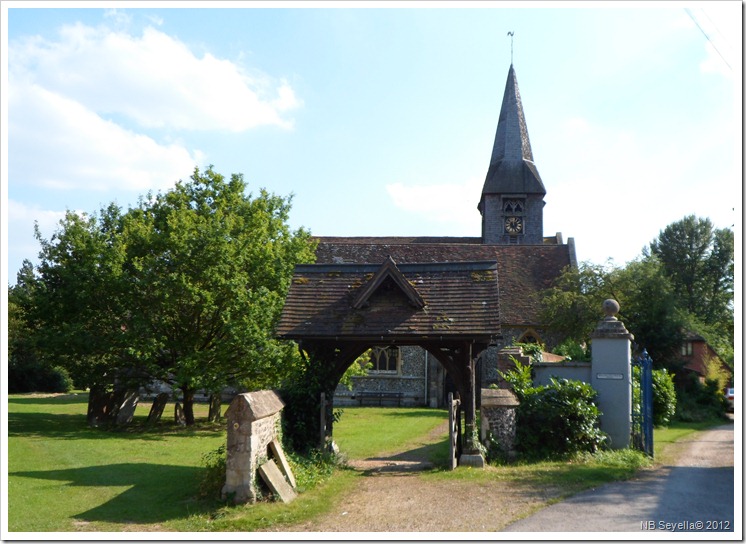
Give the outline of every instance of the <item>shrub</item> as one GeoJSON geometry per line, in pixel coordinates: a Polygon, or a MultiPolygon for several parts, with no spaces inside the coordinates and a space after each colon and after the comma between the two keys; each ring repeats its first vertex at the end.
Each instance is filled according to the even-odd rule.
{"type": "Polygon", "coordinates": [[[597,394],[590,385],[579,381],[552,378],[550,385],[531,388],[526,391],[516,412],[516,446],[519,452],[529,457],[546,458],[570,455],[581,452],[596,452],[604,443],[607,437],[600,431],[599,424],[600,413],[594,402],[597,394]]]}
{"type": "Polygon", "coordinates": [[[226,446],[222,445],[215,450],[205,453],[202,457],[202,463],[206,469],[200,482],[198,494],[200,498],[220,499],[223,486],[226,481],[226,446]]]}
{"type": "MultiPolygon", "coordinates": [[[[312,489],[333,474],[334,469],[339,463],[339,459],[330,453],[317,450],[311,450],[304,456],[291,451],[286,451],[286,457],[297,483],[297,491],[301,493],[312,489]]],[[[204,499],[221,500],[222,488],[226,481],[226,468],[227,456],[225,443],[216,449],[205,453],[202,457],[202,465],[206,468],[199,483],[198,497],[204,499]]]]}
{"type": "Polygon", "coordinates": [[[544,344],[532,343],[525,343],[515,342],[512,347],[516,347],[521,349],[523,354],[529,357],[531,362],[533,363],[542,362],[542,353],[545,348],[544,344]]]}
{"type": "Polygon", "coordinates": [[[67,370],[59,366],[48,366],[37,360],[24,361],[10,360],[8,368],[8,383],[9,393],[43,392],[52,393],[66,393],[73,389],[73,382],[67,370]]]}
{"type": "Polygon", "coordinates": [[[706,380],[703,385],[696,376],[692,375],[686,385],[679,392],[675,415],[675,419],[684,422],[696,422],[714,419],[725,419],[728,405],[717,380],[706,380]]]}
{"type": "Polygon", "coordinates": [[[528,458],[543,458],[562,457],[582,452],[595,452],[605,443],[606,435],[599,429],[599,420],[600,412],[595,404],[596,392],[590,385],[579,381],[552,378],[550,385],[535,387],[531,384],[530,365],[521,365],[519,361],[514,361],[516,369],[500,374],[511,385],[520,403],[516,411],[516,450],[528,458]]]}
{"type": "Polygon", "coordinates": [[[297,485],[297,490],[301,493],[312,489],[317,485],[321,483],[332,475],[335,467],[340,464],[340,458],[330,453],[316,449],[308,451],[307,455],[301,455],[294,452],[286,452],[288,461],[295,478],[297,485]]]}
{"type": "MultiPolygon", "coordinates": [[[[501,376],[511,387],[520,400],[529,389],[533,388],[533,382],[531,372],[531,363],[524,365],[517,359],[511,356],[510,358],[514,366],[514,368],[504,373],[502,372],[498,372],[501,376]]],[[[495,384],[493,387],[497,387],[495,384]]]]}
{"type": "Polygon", "coordinates": [[[565,356],[568,360],[577,362],[580,361],[591,362],[591,357],[590,348],[585,346],[585,344],[580,344],[572,340],[568,339],[559,344],[553,351],[555,354],[565,356]]]}
{"type": "Polygon", "coordinates": [[[677,399],[673,380],[674,376],[665,369],[652,370],[653,415],[653,421],[655,426],[665,426],[669,424],[676,411],[677,399]]]}

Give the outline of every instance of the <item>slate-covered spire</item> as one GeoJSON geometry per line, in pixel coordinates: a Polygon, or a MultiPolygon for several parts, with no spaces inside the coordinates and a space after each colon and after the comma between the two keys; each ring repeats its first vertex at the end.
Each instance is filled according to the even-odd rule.
{"type": "Polygon", "coordinates": [[[484,194],[536,194],[545,195],[546,191],[534,162],[514,67],[511,63],[509,71],[500,112],[490,164],[483,188],[479,209],[483,210],[484,194]]]}

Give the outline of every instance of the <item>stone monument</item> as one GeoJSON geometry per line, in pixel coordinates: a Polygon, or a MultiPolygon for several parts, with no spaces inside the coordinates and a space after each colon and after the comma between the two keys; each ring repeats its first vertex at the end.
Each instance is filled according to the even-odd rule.
{"type": "Polygon", "coordinates": [[[281,412],[284,407],[284,403],[276,392],[267,390],[236,395],[225,414],[228,430],[227,439],[226,482],[222,490],[223,500],[231,495],[234,503],[256,502],[260,495],[257,478],[258,472],[273,492],[287,503],[295,497],[294,487],[295,481],[280,444],[279,438],[280,434],[281,412]]]}

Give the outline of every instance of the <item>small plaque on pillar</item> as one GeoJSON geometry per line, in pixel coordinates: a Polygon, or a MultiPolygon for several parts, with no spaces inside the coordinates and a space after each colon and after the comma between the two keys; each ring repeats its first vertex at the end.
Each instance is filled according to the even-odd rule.
{"type": "Polygon", "coordinates": [[[610,380],[623,380],[625,376],[621,373],[597,373],[596,376],[597,379],[610,380]]]}

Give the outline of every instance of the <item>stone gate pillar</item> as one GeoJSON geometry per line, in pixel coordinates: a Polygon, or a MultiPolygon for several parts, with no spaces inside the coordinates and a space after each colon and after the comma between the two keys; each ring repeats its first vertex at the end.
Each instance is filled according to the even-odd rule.
{"type": "Polygon", "coordinates": [[[620,308],[615,300],[609,299],[603,302],[603,309],[606,316],[598,324],[591,336],[592,344],[591,384],[598,394],[597,406],[602,413],[600,419],[600,426],[602,431],[609,435],[612,449],[623,449],[629,447],[632,428],[631,419],[632,400],[631,363],[631,341],[635,338],[628,332],[623,323],[616,318],[620,308]]]}

